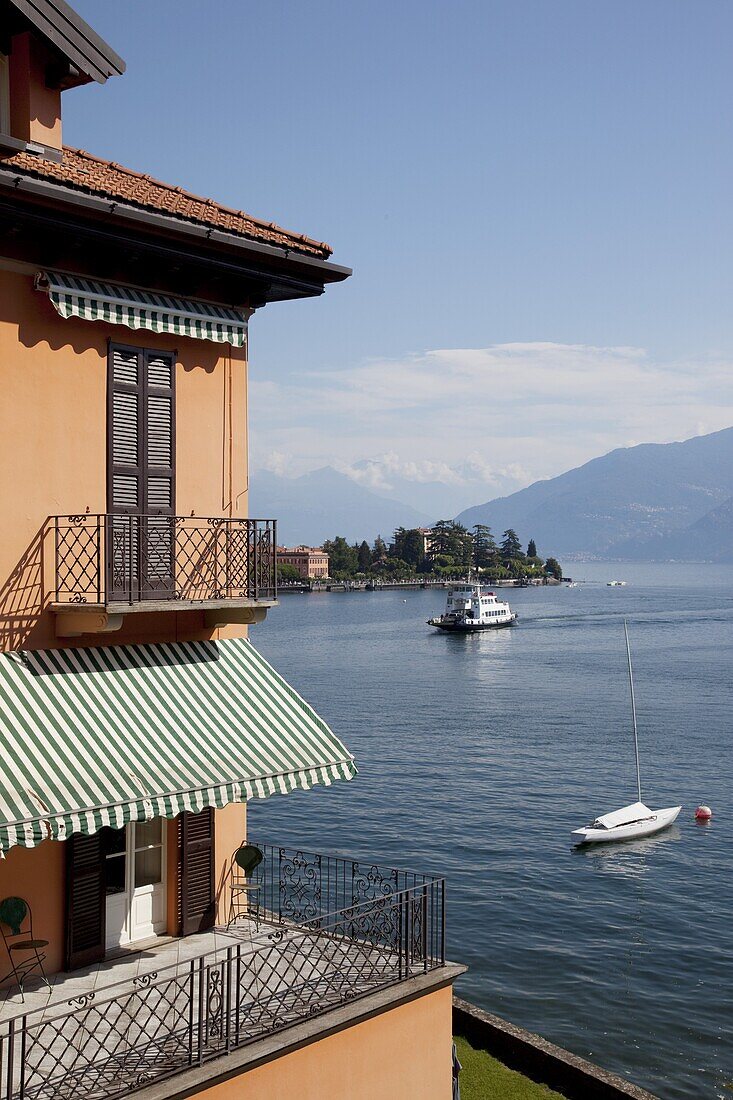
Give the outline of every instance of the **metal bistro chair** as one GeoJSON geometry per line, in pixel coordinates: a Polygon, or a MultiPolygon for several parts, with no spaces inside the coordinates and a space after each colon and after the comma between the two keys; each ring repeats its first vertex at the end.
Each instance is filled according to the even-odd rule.
{"type": "MultiPolygon", "coordinates": [[[[251,882],[251,875],[263,860],[263,851],[253,844],[246,844],[241,846],[233,853],[230,872],[230,899],[228,928],[240,918],[250,916],[250,894],[260,889],[260,884],[251,882]]],[[[259,910],[255,911],[255,926],[259,931],[259,910]]]]}
{"type": "Polygon", "coordinates": [[[24,1002],[24,982],[29,975],[38,972],[48,988],[52,988],[43,966],[47,954],[41,950],[49,945],[48,940],[34,938],[31,907],[24,899],[17,897],[8,897],[0,902],[0,928],[12,969],[3,976],[3,982],[12,972],[24,1002]]]}

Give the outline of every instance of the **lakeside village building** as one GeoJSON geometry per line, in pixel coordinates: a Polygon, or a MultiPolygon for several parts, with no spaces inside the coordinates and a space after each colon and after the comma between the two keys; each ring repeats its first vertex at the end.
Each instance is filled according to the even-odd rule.
{"type": "Polygon", "coordinates": [[[422,538],[422,553],[425,558],[429,557],[433,550],[434,545],[433,532],[432,528],[419,527],[421,528],[417,528],[422,538]]]}
{"type": "Polygon", "coordinates": [[[329,555],[324,552],[322,547],[297,546],[293,548],[277,547],[277,563],[290,565],[297,569],[299,576],[303,579],[322,579],[329,576],[329,555]]]}
{"type": "Polygon", "coordinates": [[[451,1091],[451,983],[463,968],[445,963],[445,881],[383,867],[367,855],[379,849],[379,823],[357,858],[342,858],[287,848],[246,830],[246,806],[266,796],[309,798],[308,787],[352,778],[356,766],[346,746],[249,643],[247,633],[277,602],[275,521],[247,519],[247,330],[252,312],[270,304],[316,296],[351,273],[331,261],[329,246],[61,144],[62,102],[68,89],[122,75],[125,63],[61,0],[0,0],[0,369],[2,380],[3,523],[0,533],[0,922],[4,996],[0,1008],[0,1079],[3,1100],[135,1096],[143,1100],[196,1096],[220,1100],[260,1097],[368,1100],[376,1096],[445,1100],[451,1091]]]}

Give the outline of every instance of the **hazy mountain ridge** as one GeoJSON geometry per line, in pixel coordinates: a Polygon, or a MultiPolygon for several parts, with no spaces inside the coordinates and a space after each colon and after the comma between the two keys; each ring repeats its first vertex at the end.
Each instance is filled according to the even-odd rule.
{"type": "Polygon", "coordinates": [[[733,562],[733,496],[682,530],[644,540],[633,540],[618,547],[619,556],[649,560],[703,561],[721,563],[733,562]]]}
{"type": "Polygon", "coordinates": [[[457,520],[469,527],[476,523],[487,523],[497,534],[512,526],[524,541],[535,537],[540,552],[649,560],[733,560],[727,547],[733,540],[733,427],[678,443],[644,444],[632,448],[618,449],[552,479],[536,482],[521,491],[460,512],[457,520]],[[712,538],[725,545],[706,545],[712,538]]]}
{"type": "Polygon", "coordinates": [[[275,517],[278,521],[278,540],[281,544],[294,545],[300,544],[319,545],[325,540],[341,534],[350,542],[366,540],[372,542],[380,533],[388,542],[395,527],[429,526],[432,517],[404,503],[385,498],[361,485],[330,467],[325,467],[296,478],[286,478],[264,470],[256,471],[250,477],[249,514],[258,517],[275,517]]]}
{"type": "Polygon", "coordinates": [[[456,464],[443,470],[443,480],[438,479],[438,473],[432,480],[421,476],[422,471],[399,468],[410,464],[391,463],[383,459],[364,459],[354,462],[346,473],[356,481],[382,497],[400,502],[409,500],[413,508],[435,517],[450,518],[460,510],[471,506],[476,499],[491,492],[507,494],[523,483],[517,471],[495,470],[493,482],[487,484],[485,471],[478,469],[474,460],[456,464]]]}

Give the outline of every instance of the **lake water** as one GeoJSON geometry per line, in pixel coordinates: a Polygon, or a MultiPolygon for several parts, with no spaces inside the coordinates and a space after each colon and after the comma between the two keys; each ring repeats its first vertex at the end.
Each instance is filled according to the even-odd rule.
{"type": "Polygon", "coordinates": [[[354,753],[360,771],[355,780],[250,805],[251,834],[324,852],[336,851],[446,875],[448,882],[448,954],[471,968],[458,985],[459,994],[667,1097],[733,1097],[733,901],[731,797],[733,786],[733,571],[730,567],[601,565],[575,563],[570,570],[583,585],[507,591],[521,621],[512,629],[467,636],[444,635],[426,626],[425,619],[443,610],[444,590],[290,595],[250,634],[256,646],[317,709],[354,753]],[[629,619],[636,682],[644,799],[654,807],[684,804],[677,825],[654,838],[597,850],[572,850],[568,833],[599,814],[636,800],[622,618],[629,619]],[[715,815],[708,826],[695,823],[692,812],[699,802],[710,803],[715,815]],[[607,588],[606,579],[626,578],[626,588],[607,588]]]}

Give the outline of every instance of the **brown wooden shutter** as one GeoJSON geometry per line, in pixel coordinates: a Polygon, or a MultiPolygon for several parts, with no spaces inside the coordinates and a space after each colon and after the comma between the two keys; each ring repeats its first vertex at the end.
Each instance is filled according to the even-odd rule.
{"type": "Polygon", "coordinates": [[[139,516],[142,510],[144,489],[142,458],[143,359],[139,349],[110,344],[108,371],[108,511],[111,515],[107,530],[107,547],[108,595],[110,599],[139,598],[140,579],[139,544],[139,516]]]}
{"type": "Polygon", "coordinates": [[[175,357],[170,353],[162,353],[111,343],[109,351],[108,382],[108,510],[111,514],[108,533],[108,590],[111,599],[153,599],[170,597],[174,589],[175,437],[175,357]]]}
{"type": "Polygon", "coordinates": [[[105,860],[100,833],[89,836],[73,833],[66,843],[66,947],[65,966],[68,971],[103,960],[105,954],[106,906],[104,881],[105,871],[105,860]]]}
{"type": "Polygon", "coordinates": [[[143,596],[150,599],[171,597],[174,587],[174,554],[175,534],[173,518],[175,510],[175,431],[175,404],[174,397],[175,363],[172,354],[146,351],[144,357],[145,390],[144,397],[144,511],[146,515],[144,537],[145,542],[143,596]]]}
{"type": "Polygon", "coordinates": [[[214,812],[211,807],[197,814],[187,812],[181,813],[181,934],[187,935],[210,928],[215,922],[216,910],[214,872],[214,812]]]}

